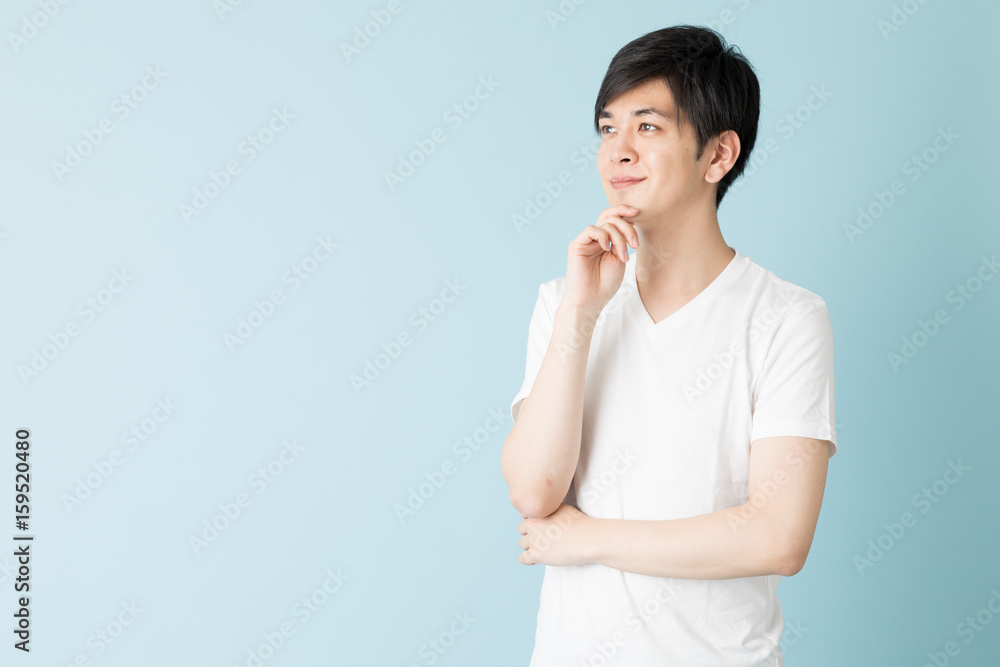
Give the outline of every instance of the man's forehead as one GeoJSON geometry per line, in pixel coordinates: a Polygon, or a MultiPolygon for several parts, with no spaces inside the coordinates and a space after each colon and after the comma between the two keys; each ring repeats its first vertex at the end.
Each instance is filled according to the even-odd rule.
{"type": "Polygon", "coordinates": [[[661,81],[656,81],[643,84],[621,94],[604,106],[599,117],[606,118],[614,117],[620,114],[635,116],[642,115],[656,115],[672,119],[676,117],[672,96],[669,88],[661,81]]]}

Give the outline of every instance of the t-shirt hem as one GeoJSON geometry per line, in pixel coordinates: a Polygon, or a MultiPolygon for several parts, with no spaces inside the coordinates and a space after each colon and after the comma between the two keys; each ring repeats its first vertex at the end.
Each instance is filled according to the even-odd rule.
{"type": "Polygon", "coordinates": [[[520,408],[520,402],[529,395],[530,392],[520,390],[513,400],[510,407],[510,413],[512,422],[516,422],[516,418],[520,408]]]}
{"type": "Polygon", "coordinates": [[[756,440],[761,438],[783,436],[797,436],[829,441],[830,454],[828,458],[832,458],[836,453],[838,449],[833,431],[829,423],[785,421],[786,422],[772,422],[761,424],[753,424],[750,438],[751,444],[756,440]]]}

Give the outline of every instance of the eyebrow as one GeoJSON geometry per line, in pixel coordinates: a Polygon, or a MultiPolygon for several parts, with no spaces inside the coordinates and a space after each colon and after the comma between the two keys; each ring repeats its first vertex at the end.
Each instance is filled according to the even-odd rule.
{"type": "MultiPolygon", "coordinates": [[[[671,119],[670,114],[655,107],[642,107],[634,111],[632,115],[634,117],[639,117],[645,115],[657,115],[667,119],[671,119]]],[[[614,118],[613,114],[606,110],[602,110],[599,115],[599,119],[614,118]]]]}

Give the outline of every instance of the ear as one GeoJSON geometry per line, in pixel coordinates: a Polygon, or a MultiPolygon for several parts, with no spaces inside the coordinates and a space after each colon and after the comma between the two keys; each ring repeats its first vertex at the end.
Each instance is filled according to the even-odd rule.
{"type": "Polygon", "coordinates": [[[741,147],[739,138],[736,132],[731,130],[726,130],[716,138],[709,141],[706,147],[706,151],[710,151],[712,155],[705,176],[705,180],[710,183],[718,183],[733,166],[739,155],[741,147]]]}

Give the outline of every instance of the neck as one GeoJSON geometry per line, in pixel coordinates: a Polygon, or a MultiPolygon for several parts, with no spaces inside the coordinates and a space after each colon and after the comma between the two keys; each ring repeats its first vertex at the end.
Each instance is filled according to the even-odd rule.
{"type": "Polygon", "coordinates": [[[728,265],[735,255],[722,236],[713,203],[711,210],[670,216],[635,226],[640,242],[634,256],[637,286],[643,300],[669,302],[696,295],[715,279],[728,265]]]}

